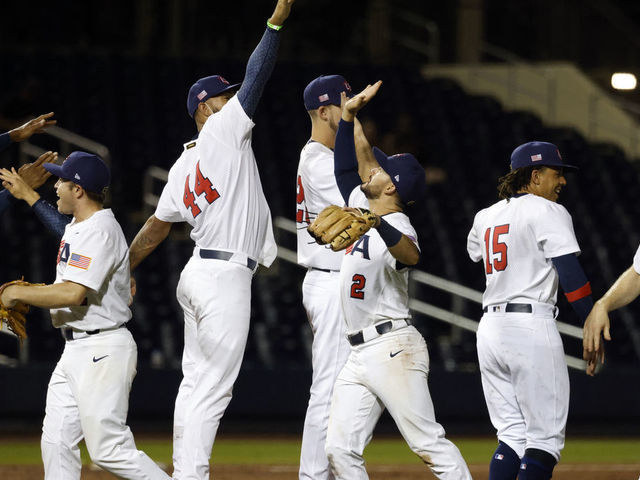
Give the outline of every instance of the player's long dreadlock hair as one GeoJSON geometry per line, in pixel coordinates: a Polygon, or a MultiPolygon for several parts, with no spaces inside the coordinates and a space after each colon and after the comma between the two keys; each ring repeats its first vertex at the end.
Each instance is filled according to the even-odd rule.
{"type": "Polygon", "coordinates": [[[538,166],[528,166],[530,167],[525,167],[514,170],[503,176],[498,179],[498,197],[501,199],[505,199],[509,200],[510,197],[514,196],[517,192],[530,183],[532,171],[541,168],[538,166]]]}

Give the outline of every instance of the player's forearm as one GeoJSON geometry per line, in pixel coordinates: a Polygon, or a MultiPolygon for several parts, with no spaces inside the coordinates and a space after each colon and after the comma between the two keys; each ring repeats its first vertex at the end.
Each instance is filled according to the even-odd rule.
{"type": "Polygon", "coordinates": [[[365,134],[361,124],[357,118],[355,118],[354,125],[354,140],[358,166],[358,172],[362,182],[366,182],[372,169],[376,168],[379,166],[374,154],[371,146],[365,134]]]}
{"type": "Polygon", "coordinates": [[[171,228],[171,223],[165,222],[158,219],[152,215],[138,233],[131,244],[129,253],[130,261],[130,270],[133,271],[168,235],[171,228]]]}
{"type": "Polygon", "coordinates": [[[261,40],[249,58],[247,65],[244,79],[237,95],[240,103],[247,116],[252,117],[255,113],[259,100],[275,66],[280,39],[279,32],[267,27],[261,40]]]}
{"type": "Polygon", "coordinates": [[[389,251],[395,259],[405,266],[411,266],[417,264],[420,258],[420,254],[418,249],[414,243],[405,235],[386,221],[383,217],[377,217],[381,220],[376,228],[381,238],[387,246],[389,251]]]}
{"type": "Polygon", "coordinates": [[[57,208],[48,202],[42,199],[38,196],[37,200],[31,205],[34,212],[41,222],[48,230],[59,238],[63,236],[67,224],[71,222],[71,217],[63,214],[58,211],[57,208]]]}
{"type": "Polygon", "coordinates": [[[0,151],[4,150],[6,148],[10,145],[11,141],[10,137],[9,132],[5,132],[5,133],[0,134],[0,151]]]}
{"type": "Polygon", "coordinates": [[[637,298],[640,294],[640,276],[632,266],[623,273],[610,288],[602,298],[595,303],[604,308],[608,313],[627,305],[637,298]]]}
{"type": "Polygon", "coordinates": [[[0,213],[1,213],[10,206],[10,198],[12,198],[10,192],[7,190],[1,190],[0,193],[0,213]]]}
{"type": "Polygon", "coordinates": [[[61,308],[80,305],[83,303],[86,297],[87,287],[73,282],[64,282],[49,285],[37,286],[21,286],[17,285],[10,288],[15,289],[11,294],[14,299],[30,305],[42,308],[61,308]]]}
{"type": "Polygon", "coordinates": [[[335,142],[334,163],[334,171],[337,185],[345,203],[348,203],[349,197],[354,188],[361,184],[360,177],[358,173],[358,165],[355,148],[354,139],[354,123],[341,120],[338,129],[335,142]]]}

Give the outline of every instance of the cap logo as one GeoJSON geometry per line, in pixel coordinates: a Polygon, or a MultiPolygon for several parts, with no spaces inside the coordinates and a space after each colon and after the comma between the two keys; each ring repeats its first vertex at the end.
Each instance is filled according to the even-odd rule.
{"type": "Polygon", "coordinates": [[[352,90],[352,89],[350,85],[346,80],[344,83],[344,85],[347,91],[351,92],[352,90]]]}
{"type": "Polygon", "coordinates": [[[206,90],[202,90],[197,96],[198,100],[202,100],[207,94],[206,90]]]}
{"type": "Polygon", "coordinates": [[[329,95],[327,94],[323,94],[318,97],[319,102],[324,102],[329,100],[329,95]]]}
{"type": "Polygon", "coordinates": [[[78,180],[81,180],[81,178],[79,174],[77,173],[75,173],[74,178],[78,180]]]}
{"type": "Polygon", "coordinates": [[[556,149],[559,158],[562,159],[561,155],[558,148],[557,151],[556,149]]]}
{"type": "Polygon", "coordinates": [[[540,154],[534,154],[536,155],[531,155],[531,157],[530,157],[532,161],[541,161],[542,159],[542,155],[540,154]]]}
{"type": "Polygon", "coordinates": [[[226,79],[220,76],[218,77],[220,81],[228,85],[229,83],[226,79]]]}

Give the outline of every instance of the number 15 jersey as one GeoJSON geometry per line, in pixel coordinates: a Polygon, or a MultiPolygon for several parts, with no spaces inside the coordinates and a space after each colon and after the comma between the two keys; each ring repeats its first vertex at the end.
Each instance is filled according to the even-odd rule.
{"type": "Polygon", "coordinates": [[[579,254],[580,250],[575,235],[571,217],[565,207],[537,195],[527,194],[506,200],[502,200],[476,214],[473,225],[467,240],[467,248],[469,255],[474,262],[483,261],[486,278],[486,289],[483,296],[483,306],[512,302],[530,303],[535,302],[555,305],[558,286],[558,274],[552,263],[552,258],[573,253],[579,254]]]}

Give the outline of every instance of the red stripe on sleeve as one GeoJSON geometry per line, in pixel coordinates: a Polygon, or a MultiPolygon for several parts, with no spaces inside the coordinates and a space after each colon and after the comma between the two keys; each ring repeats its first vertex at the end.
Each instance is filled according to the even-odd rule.
{"type": "Polygon", "coordinates": [[[590,282],[588,282],[578,289],[568,293],[564,293],[566,297],[569,302],[574,302],[579,300],[589,295],[592,293],[590,282]]]}

